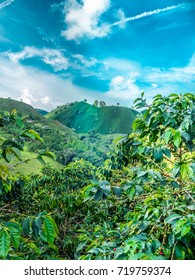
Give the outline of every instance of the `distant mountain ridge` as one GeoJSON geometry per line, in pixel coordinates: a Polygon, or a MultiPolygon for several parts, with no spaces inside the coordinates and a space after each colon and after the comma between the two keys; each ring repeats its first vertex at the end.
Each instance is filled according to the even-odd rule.
{"type": "Polygon", "coordinates": [[[43,116],[44,116],[49,113],[47,112],[49,111],[47,111],[43,109],[35,108],[36,111],[43,116]]]}
{"type": "Polygon", "coordinates": [[[86,133],[92,130],[98,133],[103,134],[126,134],[131,132],[131,127],[132,123],[136,117],[137,112],[129,108],[118,106],[104,106],[98,107],[87,103],[82,101],[83,102],[76,102],[58,107],[54,110],[46,115],[45,117],[49,119],[57,120],[66,126],[74,129],[78,133],[86,133]]]}

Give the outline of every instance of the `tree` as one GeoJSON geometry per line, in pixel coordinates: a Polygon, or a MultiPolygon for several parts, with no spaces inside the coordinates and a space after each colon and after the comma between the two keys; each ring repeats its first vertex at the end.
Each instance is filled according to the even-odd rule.
{"type": "Polygon", "coordinates": [[[99,101],[99,106],[101,107],[106,106],[106,103],[103,101],[99,101]]]}
{"type": "Polygon", "coordinates": [[[111,167],[122,169],[129,168],[131,175],[130,182],[125,186],[126,192],[130,195],[131,201],[135,201],[136,205],[143,208],[145,212],[156,211],[157,222],[150,228],[151,222],[146,215],[142,221],[151,234],[156,230],[156,237],[161,247],[165,250],[164,254],[172,259],[174,258],[179,259],[191,258],[195,252],[188,253],[195,235],[195,229],[193,225],[195,218],[193,211],[195,202],[195,147],[194,128],[195,120],[194,116],[195,108],[195,96],[192,94],[172,94],[166,97],[159,95],[155,96],[151,105],[147,105],[143,95],[134,102],[135,108],[143,109],[133,124],[133,132],[120,142],[115,155],[112,159],[111,167]],[[145,194],[148,193],[148,198],[145,194]]]}
{"type": "Polygon", "coordinates": [[[93,104],[93,106],[98,107],[99,105],[99,101],[97,100],[95,100],[93,104]]]}

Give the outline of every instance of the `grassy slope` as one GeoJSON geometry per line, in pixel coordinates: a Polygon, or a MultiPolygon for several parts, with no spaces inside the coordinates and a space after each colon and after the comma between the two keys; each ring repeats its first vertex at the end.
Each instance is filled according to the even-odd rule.
{"type": "Polygon", "coordinates": [[[25,116],[30,116],[28,117],[34,120],[42,120],[42,116],[31,106],[25,103],[11,99],[4,98],[0,98],[0,111],[7,111],[9,112],[13,110],[14,109],[16,109],[19,114],[20,115],[24,117],[25,116]]]}
{"type": "MultiPolygon", "coordinates": [[[[18,114],[26,119],[35,121],[33,124],[33,129],[39,129],[44,132],[46,128],[56,130],[68,137],[77,139],[78,137],[73,131],[57,121],[50,120],[46,119],[41,115],[31,106],[25,103],[11,99],[0,98],[0,111],[7,111],[9,112],[16,108],[18,114]]],[[[36,159],[36,154],[32,152],[28,152],[26,148],[23,154],[23,160],[32,159],[27,163],[21,163],[16,160],[13,162],[14,166],[17,162],[17,167],[14,167],[14,172],[18,172],[26,175],[36,173],[40,173],[43,165],[36,159]]],[[[63,167],[61,164],[49,158],[45,157],[45,162],[49,164],[54,168],[58,169],[63,167]]],[[[2,128],[0,131],[1,140],[12,137],[12,133],[6,131],[2,128]]],[[[13,166],[11,164],[7,166],[13,166]]]]}
{"type": "MultiPolygon", "coordinates": [[[[37,155],[34,153],[26,151],[25,150],[22,154],[23,161],[24,161],[28,159],[29,161],[25,163],[23,163],[15,159],[10,164],[4,162],[6,161],[2,160],[0,162],[1,162],[9,167],[10,171],[14,173],[15,174],[19,173],[25,175],[41,174],[41,170],[43,166],[43,165],[40,161],[36,159],[37,155]]],[[[53,168],[58,170],[63,168],[63,165],[49,158],[45,157],[43,157],[46,163],[47,164],[48,164],[53,168]]]]}
{"type": "Polygon", "coordinates": [[[6,111],[10,112],[14,109],[16,109],[19,116],[20,116],[26,119],[30,119],[36,121],[37,126],[47,126],[56,128],[68,133],[73,134],[75,134],[69,128],[65,126],[61,123],[56,120],[51,120],[47,119],[40,114],[31,106],[23,102],[7,98],[0,98],[0,112],[2,111],[6,111]]]}
{"type": "Polygon", "coordinates": [[[128,108],[118,106],[114,106],[96,107],[91,105],[84,102],[77,102],[71,105],[63,106],[58,108],[46,115],[46,117],[57,120],[70,128],[74,128],[77,133],[85,133],[91,130],[94,130],[99,133],[104,134],[114,133],[125,134],[129,133],[131,130],[131,125],[136,116],[136,112],[128,108]]]}
{"type": "MultiPolygon", "coordinates": [[[[25,124],[27,128],[35,129],[44,139],[44,144],[34,142],[27,144],[31,152],[37,152],[42,149],[46,148],[55,153],[58,161],[64,164],[70,161],[72,157],[83,158],[98,166],[103,161],[107,158],[107,154],[113,145],[112,144],[112,140],[117,138],[121,134],[129,132],[131,125],[131,121],[126,120],[129,118],[134,117],[134,113],[130,109],[114,106],[110,106],[99,108],[90,105],[84,102],[78,102],[70,106],[61,106],[47,115],[52,118],[57,115],[58,120],[51,119],[47,119],[39,114],[37,112],[33,107],[24,103],[10,99],[6,99],[0,98],[0,112],[5,110],[10,111],[16,109],[19,114],[25,118],[25,124]],[[58,121],[64,122],[64,120],[69,122],[69,126],[75,128],[76,132],[85,132],[79,135],[58,121]],[[102,134],[92,133],[85,133],[92,130],[93,130],[102,134]]],[[[24,166],[20,165],[20,171],[24,170],[24,173],[33,172],[35,165],[40,171],[41,167],[40,163],[35,161],[34,163],[23,164],[24,166]]],[[[8,138],[12,137],[12,128],[5,128],[0,131],[1,137],[8,138]]],[[[50,164],[55,167],[53,162],[50,164]]],[[[27,151],[25,151],[24,156],[25,157],[27,151]]]]}

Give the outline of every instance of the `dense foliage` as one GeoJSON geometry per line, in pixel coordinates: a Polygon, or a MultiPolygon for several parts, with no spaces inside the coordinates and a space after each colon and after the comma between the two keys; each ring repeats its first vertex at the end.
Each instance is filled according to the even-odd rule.
{"type": "MultiPolygon", "coordinates": [[[[2,139],[0,145],[0,154],[2,159],[0,163],[0,258],[5,259],[101,259],[105,260],[114,259],[195,259],[195,148],[195,96],[191,94],[178,95],[174,94],[164,97],[160,95],[155,96],[151,105],[146,104],[143,93],[141,97],[137,99],[134,104],[140,112],[133,124],[133,132],[120,140],[116,149],[102,165],[98,167],[83,159],[74,160],[60,170],[56,170],[46,165],[43,167],[42,174],[29,177],[14,173],[14,165],[11,158],[16,156],[23,165],[21,153],[24,148],[25,142],[30,140],[42,142],[43,140],[37,132],[24,126],[14,110],[11,114],[5,113],[0,115],[0,126],[4,127],[11,122],[18,126],[17,139],[2,139]],[[9,162],[9,167],[5,162],[9,162]]],[[[44,164],[44,156],[55,156],[46,149],[40,151],[37,156],[44,164]]]]}

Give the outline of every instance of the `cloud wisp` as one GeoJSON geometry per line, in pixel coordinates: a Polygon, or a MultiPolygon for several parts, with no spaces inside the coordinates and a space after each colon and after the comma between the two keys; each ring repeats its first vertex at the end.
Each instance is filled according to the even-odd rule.
{"type": "Polygon", "coordinates": [[[0,9],[2,9],[10,5],[15,1],[13,0],[5,0],[7,1],[2,1],[4,2],[0,3],[0,9]]]}
{"type": "MultiPolygon", "coordinates": [[[[194,53],[188,64],[182,68],[178,67],[173,67],[166,69],[157,68],[153,67],[142,67],[138,65],[135,65],[131,62],[129,62],[129,71],[127,72],[127,67],[128,63],[126,63],[122,59],[120,67],[120,60],[118,60],[117,66],[121,71],[122,75],[114,75],[111,79],[109,85],[109,90],[105,95],[111,99],[119,100],[131,101],[138,97],[142,91],[146,92],[148,97],[151,97],[159,93],[165,95],[169,94],[173,92],[181,93],[190,92],[194,93],[195,83],[195,55],[194,53]]],[[[105,65],[108,69],[109,64],[105,65]]],[[[117,69],[115,69],[115,73],[117,73],[117,69]]]]}
{"type": "Polygon", "coordinates": [[[46,49],[48,48],[39,49],[35,47],[26,46],[21,52],[17,52],[13,53],[14,52],[6,52],[5,55],[12,61],[17,63],[18,62],[29,58],[38,57],[46,64],[50,65],[56,72],[58,71],[65,70],[68,68],[69,64],[68,60],[63,54],[61,51],[54,49],[46,49]]]}
{"type": "Polygon", "coordinates": [[[182,3],[182,4],[170,6],[165,8],[159,9],[158,9],[151,11],[145,12],[135,16],[131,17],[125,17],[124,13],[121,9],[120,11],[119,9],[118,16],[120,19],[120,20],[112,24],[112,26],[119,26],[120,28],[124,28],[127,22],[133,21],[147,17],[158,14],[173,10],[180,8],[182,8],[186,7],[186,4],[182,3]]]}
{"type": "Polygon", "coordinates": [[[66,4],[64,4],[64,14],[65,16],[64,21],[66,24],[66,30],[62,31],[62,35],[68,40],[74,40],[78,42],[82,39],[86,38],[90,39],[107,37],[106,36],[111,33],[112,28],[117,26],[123,30],[128,22],[137,20],[159,14],[178,9],[189,7],[189,5],[185,3],[180,4],[167,7],[146,12],[130,17],[126,17],[124,12],[120,9],[117,13],[117,17],[119,20],[113,23],[101,22],[101,17],[104,13],[110,9],[111,5],[110,0],[101,0],[94,2],[90,0],[84,0],[80,3],[76,0],[68,0],[66,4]]]}

